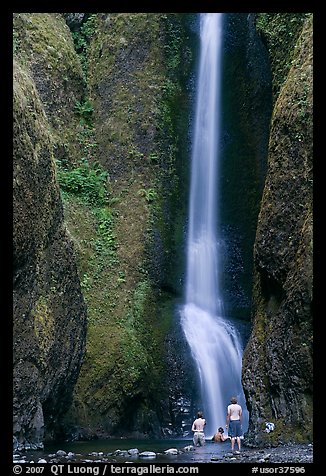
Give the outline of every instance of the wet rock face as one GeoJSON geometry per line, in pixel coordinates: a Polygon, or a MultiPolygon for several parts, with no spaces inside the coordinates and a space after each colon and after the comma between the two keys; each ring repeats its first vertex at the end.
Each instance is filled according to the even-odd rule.
{"type": "Polygon", "coordinates": [[[243,376],[244,387],[250,412],[249,440],[257,443],[290,439],[300,441],[312,438],[312,287],[312,55],[312,21],[307,19],[297,43],[293,63],[276,102],[272,120],[269,149],[269,168],[260,213],[255,246],[254,325],[252,334],[244,355],[243,376]],[[275,422],[275,431],[267,435],[263,430],[267,421],[275,422]]]}
{"type": "Polygon", "coordinates": [[[168,402],[161,402],[164,409],[162,426],[164,436],[169,437],[192,436],[191,427],[196,414],[201,406],[200,392],[198,386],[198,381],[199,377],[194,360],[191,355],[189,346],[183,333],[178,313],[174,315],[173,328],[166,339],[166,346],[168,373],[167,380],[165,384],[169,391],[168,402]]]}
{"type": "Polygon", "coordinates": [[[55,158],[61,160],[66,164],[73,164],[82,153],[82,149],[79,138],[80,131],[79,118],[75,113],[76,104],[83,100],[85,92],[85,82],[81,64],[76,53],[71,33],[62,14],[56,13],[20,13],[14,15],[13,25],[16,42],[15,54],[22,64],[27,64],[31,76],[35,85],[47,118],[52,127],[52,133],[56,142],[55,149],[55,158]]]}
{"type": "Polygon", "coordinates": [[[63,15],[67,24],[72,31],[75,31],[79,29],[82,24],[86,19],[88,14],[86,13],[64,13],[63,15]]]}
{"type": "Polygon", "coordinates": [[[85,346],[86,320],[86,309],[80,289],[72,245],[63,224],[62,205],[56,180],[53,158],[53,146],[48,123],[34,84],[27,73],[16,63],[14,69],[14,203],[14,228],[13,241],[14,251],[13,292],[14,314],[13,318],[14,328],[14,371],[13,375],[14,395],[14,435],[20,444],[41,443],[44,437],[57,429],[60,422],[60,416],[66,411],[79,370],[85,346]]]}
{"type": "Polygon", "coordinates": [[[255,15],[244,13],[229,13],[224,15],[224,39],[223,48],[221,108],[221,156],[219,190],[221,206],[219,211],[221,247],[220,279],[223,292],[223,304],[226,315],[250,321],[253,266],[252,250],[254,241],[261,198],[266,175],[269,127],[272,109],[272,94],[270,69],[267,51],[253,25],[255,15]]]}

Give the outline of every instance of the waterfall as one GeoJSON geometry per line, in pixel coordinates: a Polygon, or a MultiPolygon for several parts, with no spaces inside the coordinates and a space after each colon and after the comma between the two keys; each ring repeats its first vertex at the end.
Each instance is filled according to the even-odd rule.
{"type": "Polygon", "coordinates": [[[231,396],[236,396],[244,411],[244,427],[247,415],[241,381],[242,348],[239,336],[234,326],[223,317],[223,303],[219,285],[219,247],[218,226],[219,200],[218,193],[220,114],[221,66],[222,40],[222,13],[206,13],[200,15],[200,58],[192,152],[188,239],[187,247],[186,301],[181,311],[181,324],[198,370],[204,416],[207,420],[206,435],[212,435],[219,426],[225,426],[227,406],[231,396]]]}

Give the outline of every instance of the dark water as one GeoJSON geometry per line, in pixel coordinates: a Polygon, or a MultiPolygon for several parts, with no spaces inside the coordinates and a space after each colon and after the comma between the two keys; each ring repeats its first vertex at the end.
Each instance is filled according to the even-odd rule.
{"type": "MultiPolygon", "coordinates": [[[[121,463],[127,462],[142,463],[151,462],[164,463],[168,464],[173,463],[211,462],[211,458],[221,456],[225,453],[230,451],[230,442],[218,443],[214,443],[209,440],[204,447],[196,447],[194,451],[189,451],[176,455],[165,455],[164,451],[171,448],[175,448],[179,450],[194,443],[189,439],[167,440],[151,440],[129,439],[107,439],[82,442],[65,442],[61,444],[51,445],[46,445],[44,451],[29,451],[24,453],[27,462],[31,461],[37,462],[41,457],[50,463],[53,459],[55,454],[59,449],[68,452],[75,453],[75,462],[85,462],[85,460],[97,462],[101,461],[105,461],[121,463]],[[107,457],[107,453],[112,453],[117,450],[128,450],[136,447],[140,452],[145,451],[151,451],[156,453],[156,458],[143,458],[136,456],[121,457],[113,455],[107,457]],[[90,454],[94,452],[104,454],[100,456],[90,454]]],[[[60,462],[64,462],[61,457],[60,462]]]]}

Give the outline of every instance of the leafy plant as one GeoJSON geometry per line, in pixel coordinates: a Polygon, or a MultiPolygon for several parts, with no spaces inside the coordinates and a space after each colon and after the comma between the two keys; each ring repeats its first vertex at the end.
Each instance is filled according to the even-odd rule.
{"type": "Polygon", "coordinates": [[[84,38],[89,41],[89,40],[91,37],[96,31],[96,19],[97,15],[94,13],[92,14],[90,14],[90,15],[86,21],[82,25],[80,31],[84,38]]]}
{"type": "Polygon", "coordinates": [[[115,237],[113,233],[113,221],[112,210],[108,208],[100,208],[95,211],[95,213],[98,223],[97,230],[97,234],[101,241],[108,247],[115,247],[115,237]]]}
{"type": "Polygon", "coordinates": [[[118,283],[125,283],[126,281],[125,277],[125,273],[123,271],[119,271],[118,275],[119,275],[118,279],[117,280],[118,283]]]}
{"type": "Polygon", "coordinates": [[[13,30],[13,52],[15,55],[17,51],[18,53],[20,48],[20,43],[19,36],[16,30],[14,28],[13,30]]]}
{"type": "Polygon", "coordinates": [[[154,201],[157,197],[157,192],[152,188],[148,188],[150,189],[140,189],[138,192],[139,195],[144,196],[147,202],[149,203],[154,201]]]}
{"type": "Polygon", "coordinates": [[[84,73],[86,73],[87,69],[87,52],[90,39],[96,30],[96,14],[91,14],[78,31],[72,32],[72,36],[74,43],[75,49],[80,59],[84,73]]]}
{"type": "Polygon", "coordinates": [[[83,101],[76,101],[75,107],[74,110],[77,115],[81,117],[81,122],[89,126],[91,126],[92,119],[92,115],[94,110],[93,106],[89,100],[90,99],[86,99],[83,101]]]}
{"type": "Polygon", "coordinates": [[[106,184],[108,176],[108,173],[101,168],[99,164],[95,163],[90,165],[86,159],[84,159],[79,167],[70,170],[58,168],[58,180],[62,190],[67,193],[80,196],[87,204],[94,206],[101,206],[107,204],[107,193],[106,184]]]}

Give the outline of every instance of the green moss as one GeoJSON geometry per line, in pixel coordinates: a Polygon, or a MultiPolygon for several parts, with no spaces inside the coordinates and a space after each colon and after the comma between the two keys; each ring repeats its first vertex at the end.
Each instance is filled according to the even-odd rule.
{"type": "Polygon", "coordinates": [[[259,13],[257,17],[257,29],[261,34],[269,52],[271,62],[273,93],[274,103],[278,95],[291,67],[295,51],[295,47],[298,37],[301,32],[304,21],[310,16],[311,18],[312,13],[259,13]]]}
{"type": "Polygon", "coordinates": [[[90,14],[85,22],[81,25],[80,29],[76,31],[72,31],[72,36],[74,43],[75,48],[80,60],[85,76],[86,78],[87,73],[88,63],[87,58],[88,60],[88,49],[91,37],[96,33],[97,18],[96,14],[90,14]]]}
{"type": "Polygon", "coordinates": [[[55,341],[55,326],[54,317],[51,308],[48,303],[46,298],[44,296],[40,296],[36,302],[31,312],[31,315],[34,321],[34,331],[37,338],[40,352],[40,357],[39,355],[40,362],[44,365],[46,365],[48,358],[48,354],[51,347],[55,341]]]}
{"type": "MultiPolygon", "coordinates": [[[[113,431],[120,418],[120,414],[125,411],[128,401],[132,400],[139,394],[149,393],[157,386],[159,377],[158,367],[155,362],[159,357],[161,353],[158,342],[156,342],[152,332],[153,316],[150,322],[146,320],[148,306],[147,302],[153,292],[148,282],[142,282],[138,286],[125,309],[125,314],[118,322],[115,317],[106,316],[101,322],[90,323],[88,337],[88,348],[87,357],[81,373],[76,391],[76,406],[81,402],[86,402],[87,406],[86,414],[88,423],[92,426],[97,423],[103,426],[108,414],[113,418],[111,424],[107,421],[106,426],[109,431],[113,431]],[[115,332],[109,332],[110,327],[115,332]]],[[[93,298],[90,303],[94,304],[93,298]]],[[[83,417],[79,414],[84,422],[83,417]]]]}
{"type": "Polygon", "coordinates": [[[14,14],[14,36],[16,44],[19,43],[20,49],[16,48],[16,54],[22,63],[33,64],[37,61],[44,63],[48,70],[51,70],[51,75],[56,77],[61,76],[63,79],[67,75],[71,78],[71,72],[75,71],[76,76],[81,77],[81,67],[75,53],[71,37],[61,15],[53,13],[34,13],[30,14],[24,13],[14,14]]]}
{"type": "MultiPolygon", "coordinates": [[[[309,244],[311,237],[312,169],[312,61],[313,32],[312,15],[306,15],[300,30],[296,34],[296,41],[289,51],[284,43],[284,58],[291,58],[291,62],[282,73],[286,76],[275,102],[270,133],[269,152],[269,168],[260,212],[255,247],[254,326],[246,353],[244,375],[252,375],[265,386],[261,399],[257,390],[248,379],[245,385],[249,396],[249,403],[253,409],[252,427],[250,431],[255,440],[257,422],[265,416],[275,423],[275,432],[263,435],[262,439],[276,444],[281,441],[303,442],[312,440],[312,327],[311,313],[312,291],[312,258],[309,244]]],[[[293,17],[289,14],[285,17],[289,20],[293,17]]]]}
{"type": "Polygon", "coordinates": [[[60,162],[58,162],[59,167],[57,173],[58,181],[63,192],[70,194],[79,196],[87,203],[92,206],[104,206],[107,202],[107,193],[106,184],[108,176],[107,172],[105,171],[95,162],[90,165],[88,161],[85,158],[81,163],[79,167],[71,169],[63,169],[60,164],[60,162]]]}
{"type": "MultiPolygon", "coordinates": [[[[87,49],[88,73],[88,93],[77,106],[78,114],[84,112],[86,101],[90,102],[92,110],[90,124],[79,124],[79,139],[89,163],[99,162],[102,170],[109,172],[106,183],[108,200],[104,207],[81,199],[84,194],[80,185],[80,165],[76,167],[78,177],[66,176],[68,189],[79,183],[77,194],[65,195],[65,215],[68,228],[78,250],[81,282],[88,309],[88,327],[87,352],[75,393],[75,407],[77,418],[94,429],[98,425],[110,432],[132,423],[124,418],[132,402],[138,400],[133,413],[145,408],[159,406],[158,390],[164,374],[164,340],[170,324],[173,310],[170,293],[161,293],[158,283],[159,274],[167,274],[168,250],[171,243],[176,247],[174,227],[175,216],[183,211],[179,194],[181,187],[176,173],[181,129],[176,134],[176,127],[184,110],[179,105],[185,100],[180,78],[189,64],[189,58],[185,61],[183,46],[187,41],[183,32],[182,15],[140,14],[97,14],[96,27],[87,49]],[[157,263],[161,258],[155,250],[158,240],[164,262],[163,267],[157,263]],[[170,40],[172,46],[167,52],[164,47],[170,40]],[[167,217],[167,209],[174,209],[167,217]]],[[[182,241],[183,222],[180,217],[177,240],[182,241]]],[[[183,132],[186,136],[187,124],[182,116],[183,132]]],[[[64,165],[68,175],[72,172],[71,167],[64,165]]]]}
{"type": "Polygon", "coordinates": [[[29,71],[35,82],[40,97],[42,101],[52,130],[52,134],[55,141],[55,149],[56,157],[74,163],[77,155],[80,159],[80,147],[77,140],[79,118],[74,113],[74,108],[77,101],[81,101],[84,95],[85,82],[80,61],[75,51],[70,32],[61,14],[55,13],[15,13],[13,25],[15,44],[14,55],[29,71]]]}
{"type": "MultiPolygon", "coordinates": [[[[294,49],[292,63],[287,79],[279,95],[277,107],[275,108],[274,115],[276,115],[278,120],[291,121],[290,140],[310,149],[312,142],[312,107],[313,85],[313,76],[312,65],[313,61],[312,54],[312,17],[310,14],[306,19],[294,49]]],[[[284,135],[284,141],[288,138],[284,135]]],[[[277,123],[280,128],[282,124],[277,123]]]]}
{"type": "MultiPolygon", "coordinates": [[[[65,202],[65,212],[66,222],[71,235],[75,238],[76,246],[78,250],[81,281],[88,310],[88,331],[86,360],[82,368],[75,394],[75,406],[80,421],[93,427],[97,423],[103,425],[107,415],[120,415],[127,401],[138,394],[149,395],[159,383],[162,370],[163,344],[166,328],[166,320],[159,320],[159,311],[155,302],[155,294],[150,282],[144,278],[136,284],[125,266],[124,253],[119,253],[119,247],[113,251],[106,242],[106,231],[98,227],[99,219],[98,210],[91,211],[86,204],[82,205],[75,197],[71,196],[65,202]]],[[[115,229],[117,217],[113,215],[111,225],[115,229]]],[[[107,428],[110,426],[108,417],[107,428]]],[[[126,206],[129,202],[127,197],[126,206]]]]}

